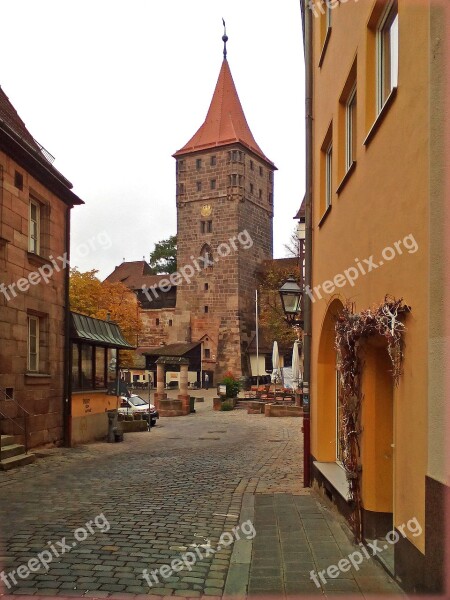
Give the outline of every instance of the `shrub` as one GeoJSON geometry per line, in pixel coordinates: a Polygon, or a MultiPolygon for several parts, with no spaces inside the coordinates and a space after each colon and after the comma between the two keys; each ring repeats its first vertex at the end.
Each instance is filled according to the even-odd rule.
{"type": "Polygon", "coordinates": [[[229,401],[226,400],[222,402],[220,410],[223,411],[229,411],[233,410],[233,403],[229,401]]]}

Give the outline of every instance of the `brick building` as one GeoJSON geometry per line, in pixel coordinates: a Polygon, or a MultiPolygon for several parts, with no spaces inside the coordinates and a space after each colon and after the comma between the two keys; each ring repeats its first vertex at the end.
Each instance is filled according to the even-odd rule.
{"type": "Polygon", "coordinates": [[[66,261],[69,255],[70,227],[70,209],[83,203],[71,190],[72,186],[52,165],[53,159],[33,138],[0,87],[0,434],[22,434],[24,410],[31,414],[28,419],[29,446],[61,441],[63,437],[64,399],[67,395],[65,373],[68,355],[65,342],[68,323],[67,305],[69,272],[66,261]]]}
{"type": "Polygon", "coordinates": [[[211,103],[204,123],[190,140],[173,155],[176,160],[177,253],[178,276],[153,276],[146,274],[146,263],[124,263],[108,277],[108,281],[122,281],[136,292],[141,303],[146,333],[140,343],[140,347],[154,347],[162,344],[202,342],[202,371],[208,373],[211,384],[230,370],[237,375],[250,373],[248,347],[255,330],[255,306],[256,272],[259,265],[273,255],[273,185],[275,167],[258,146],[247,123],[225,54],[211,103]],[[142,293],[153,285],[156,293],[142,293]],[[121,277],[127,271],[127,278],[121,277]]]}

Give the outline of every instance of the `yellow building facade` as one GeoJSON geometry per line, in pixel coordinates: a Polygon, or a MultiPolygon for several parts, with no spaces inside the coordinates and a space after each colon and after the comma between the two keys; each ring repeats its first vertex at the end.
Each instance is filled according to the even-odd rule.
{"type": "Polygon", "coordinates": [[[398,317],[404,328],[402,373],[396,386],[385,335],[362,336],[358,346],[362,396],[358,434],[359,447],[357,475],[360,488],[362,533],[364,540],[383,538],[390,531],[396,530],[399,540],[392,544],[393,564],[389,565],[398,580],[407,590],[436,590],[442,587],[443,538],[433,527],[443,515],[450,477],[445,463],[443,382],[442,317],[442,278],[438,277],[444,266],[442,222],[444,213],[442,142],[444,129],[443,106],[448,6],[437,1],[381,0],[303,3],[306,59],[312,76],[310,225],[312,234],[312,277],[307,293],[312,312],[311,363],[311,446],[313,483],[351,519],[355,507],[351,500],[339,439],[342,422],[341,391],[336,346],[336,323],[350,301],[355,314],[382,304],[387,296],[400,300],[409,308],[398,317]]]}

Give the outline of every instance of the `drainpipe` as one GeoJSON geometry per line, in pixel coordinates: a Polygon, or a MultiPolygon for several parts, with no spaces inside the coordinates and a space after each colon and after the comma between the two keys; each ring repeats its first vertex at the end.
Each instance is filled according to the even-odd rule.
{"type": "MultiPolygon", "coordinates": [[[[312,57],[312,12],[308,5],[307,0],[301,0],[304,26],[305,78],[305,109],[306,143],[306,182],[305,205],[305,286],[311,286],[312,280],[312,157],[312,106],[313,84],[312,57]]],[[[308,294],[303,294],[304,310],[304,397],[304,481],[304,487],[310,487],[311,479],[310,425],[311,400],[309,394],[309,389],[311,373],[311,346],[312,324],[311,313],[312,303],[308,294]]]]}
{"type": "MultiPolygon", "coordinates": [[[[63,405],[63,434],[65,447],[71,447],[71,416],[72,412],[71,407],[72,400],[71,379],[71,355],[70,332],[70,299],[69,295],[70,273],[70,266],[65,268],[64,277],[64,283],[65,287],[64,300],[64,380],[63,405]]],[[[66,210],[65,243],[65,251],[67,254],[67,260],[70,260],[70,224],[71,210],[72,206],[68,206],[66,210]]]]}

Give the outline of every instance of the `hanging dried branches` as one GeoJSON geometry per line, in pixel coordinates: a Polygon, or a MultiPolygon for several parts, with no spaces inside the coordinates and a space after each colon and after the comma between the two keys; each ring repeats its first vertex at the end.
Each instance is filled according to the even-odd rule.
{"type": "Polygon", "coordinates": [[[340,409],[339,414],[340,421],[339,434],[340,457],[343,463],[349,484],[350,499],[354,502],[351,524],[355,537],[358,542],[362,539],[361,499],[359,458],[360,454],[359,438],[361,433],[360,416],[362,397],[362,362],[360,350],[362,341],[374,335],[383,336],[387,341],[387,348],[392,364],[392,376],[396,386],[402,373],[404,324],[399,320],[399,315],[410,309],[402,301],[386,296],[382,304],[355,314],[353,303],[348,303],[338,317],[335,327],[336,333],[336,348],[338,356],[339,390],[340,409]]]}

